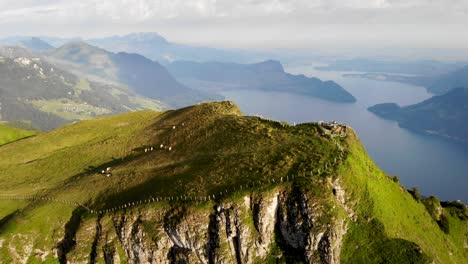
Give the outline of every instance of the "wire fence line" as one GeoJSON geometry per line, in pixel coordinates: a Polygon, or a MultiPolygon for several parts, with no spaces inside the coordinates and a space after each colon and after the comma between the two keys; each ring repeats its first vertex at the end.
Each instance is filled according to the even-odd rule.
{"type": "Polygon", "coordinates": [[[0,195],[0,200],[21,201],[51,202],[53,202],[60,203],[65,205],[82,207],[88,210],[89,211],[91,211],[91,209],[83,204],[79,202],[72,201],[61,199],[56,198],[48,196],[34,195],[21,195],[17,196],[9,195],[0,195]]]}
{"type": "Polygon", "coordinates": [[[151,196],[145,199],[128,202],[110,208],[102,209],[98,209],[90,208],[81,203],[47,196],[24,195],[18,196],[10,196],[0,195],[0,200],[34,201],[53,202],[61,203],[65,205],[82,207],[93,214],[101,214],[125,209],[138,206],[143,204],[147,204],[161,202],[179,202],[183,201],[192,202],[206,202],[230,195],[232,193],[250,189],[257,187],[259,188],[274,184],[277,184],[294,180],[298,176],[294,175],[283,177],[279,179],[270,179],[263,182],[258,181],[258,185],[253,183],[240,185],[236,188],[232,188],[231,191],[227,189],[207,196],[179,195],[175,196],[159,196],[155,197],[151,196]]]}
{"type": "MultiPolygon", "coordinates": [[[[296,178],[300,177],[310,179],[304,172],[302,175],[288,175],[281,177],[267,179],[263,180],[253,181],[249,183],[239,185],[233,188],[227,189],[205,196],[198,196],[182,194],[183,195],[169,196],[159,196],[155,197],[151,196],[147,198],[123,203],[114,207],[97,209],[98,208],[91,208],[80,202],[56,198],[48,196],[34,195],[0,195],[0,200],[34,201],[43,202],[54,202],[70,206],[77,206],[86,209],[89,213],[96,214],[101,214],[113,212],[130,208],[145,204],[168,202],[207,202],[221,198],[237,192],[247,191],[256,188],[262,188],[273,185],[278,185],[282,183],[294,181],[296,178]]],[[[324,171],[319,168],[315,170],[310,170],[310,176],[319,175],[332,167],[334,165],[340,164],[344,159],[344,152],[340,152],[339,156],[334,158],[333,162],[326,162],[324,171]]]]}
{"type": "MultiPolygon", "coordinates": [[[[288,175],[278,178],[271,178],[261,181],[255,181],[237,186],[233,188],[228,189],[206,196],[181,195],[173,196],[159,196],[155,197],[151,196],[145,199],[137,200],[123,203],[113,207],[101,209],[91,208],[79,202],[56,198],[44,195],[0,195],[0,200],[8,200],[48,202],[54,202],[70,206],[77,206],[86,209],[89,213],[96,214],[103,214],[134,207],[144,204],[163,202],[206,202],[230,195],[230,194],[254,188],[260,188],[292,181],[299,177],[308,178],[304,172],[303,175],[288,175]]],[[[321,174],[329,170],[334,165],[340,164],[345,158],[345,153],[342,146],[332,137],[331,137],[339,151],[338,157],[334,157],[333,162],[325,162],[323,171],[319,168],[310,171],[310,177],[321,174]]],[[[160,126],[160,128],[169,128],[174,131],[179,125],[172,124],[174,125],[168,125],[160,126]]],[[[267,119],[267,121],[274,122],[284,126],[287,124],[275,120],[267,119]]],[[[180,124],[183,128],[186,124],[185,122],[180,124]]]]}

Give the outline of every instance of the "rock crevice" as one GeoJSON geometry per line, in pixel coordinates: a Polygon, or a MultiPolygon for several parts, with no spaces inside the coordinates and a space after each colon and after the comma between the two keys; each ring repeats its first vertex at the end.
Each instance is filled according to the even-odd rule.
{"type": "Polygon", "coordinates": [[[217,202],[211,207],[203,207],[199,208],[170,206],[157,209],[148,208],[137,210],[124,211],[105,216],[100,221],[108,221],[110,225],[97,223],[91,262],[114,263],[119,256],[115,242],[128,263],[239,263],[243,264],[263,262],[268,260],[275,259],[286,262],[321,263],[338,263],[342,239],[346,231],[346,219],[333,219],[324,225],[322,207],[315,207],[310,197],[298,187],[284,189],[278,188],[272,191],[261,193],[253,193],[234,200],[217,202]],[[98,248],[102,248],[102,252],[97,252],[98,248]]]}

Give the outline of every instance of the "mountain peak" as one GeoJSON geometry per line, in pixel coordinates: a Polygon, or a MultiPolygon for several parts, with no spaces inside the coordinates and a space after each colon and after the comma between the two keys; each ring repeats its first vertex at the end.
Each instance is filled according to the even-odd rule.
{"type": "Polygon", "coordinates": [[[48,43],[37,37],[31,37],[31,38],[20,41],[19,45],[30,50],[34,51],[38,51],[40,52],[50,50],[55,48],[48,43]]]}
{"type": "Polygon", "coordinates": [[[282,65],[279,61],[273,60],[268,60],[253,64],[252,65],[258,70],[260,70],[266,72],[284,72],[284,69],[282,65]]]}
{"type": "Polygon", "coordinates": [[[159,34],[155,32],[139,32],[137,33],[132,33],[125,35],[119,37],[119,38],[124,39],[128,39],[134,41],[140,42],[145,41],[159,42],[160,43],[169,44],[169,43],[164,37],[159,34]]]}
{"type": "Polygon", "coordinates": [[[22,47],[16,46],[0,46],[0,55],[7,58],[14,59],[20,57],[32,57],[33,55],[30,51],[22,47]]]}
{"type": "Polygon", "coordinates": [[[99,49],[98,47],[90,45],[90,44],[86,42],[81,40],[76,40],[78,41],[73,41],[66,43],[60,47],[58,48],[71,47],[81,47],[92,48],[99,49]]]}
{"type": "Polygon", "coordinates": [[[455,88],[459,87],[463,87],[468,88],[468,65],[465,66],[455,71],[438,77],[427,87],[430,91],[436,94],[443,94],[455,88]]]}
{"type": "Polygon", "coordinates": [[[82,41],[74,41],[65,44],[58,48],[52,51],[52,55],[56,57],[71,56],[76,56],[80,54],[84,55],[99,54],[107,54],[109,53],[105,50],[100,48],[89,44],[89,43],[82,41]]]}

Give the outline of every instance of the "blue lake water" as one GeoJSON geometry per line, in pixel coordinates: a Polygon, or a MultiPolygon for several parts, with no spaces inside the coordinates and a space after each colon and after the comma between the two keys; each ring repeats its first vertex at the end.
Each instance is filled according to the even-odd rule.
{"type": "Polygon", "coordinates": [[[398,175],[400,180],[407,188],[418,187],[423,195],[435,195],[444,200],[462,200],[468,203],[468,148],[447,140],[435,137],[422,135],[400,128],[396,122],[382,119],[367,111],[367,107],[384,102],[393,102],[403,105],[414,104],[430,97],[424,88],[400,83],[374,81],[360,78],[345,78],[341,76],[344,72],[323,72],[315,70],[310,66],[288,66],[287,71],[293,73],[300,73],[321,78],[323,80],[333,80],[341,85],[356,97],[358,101],[354,104],[338,104],[310,97],[284,93],[253,91],[229,91],[222,93],[225,97],[236,102],[245,114],[262,116],[273,119],[299,123],[326,120],[335,120],[352,126],[357,132],[367,151],[379,167],[391,175],[398,175]]]}

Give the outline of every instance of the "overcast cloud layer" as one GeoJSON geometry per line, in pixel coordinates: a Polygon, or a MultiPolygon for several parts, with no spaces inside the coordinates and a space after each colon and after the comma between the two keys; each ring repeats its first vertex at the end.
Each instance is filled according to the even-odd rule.
{"type": "Polygon", "coordinates": [[[468,46],[468,0],[234,0],[82,0],[76,1],[54,0],[0,0],[0,36],[22,35],[81,36],[86,38],[145,31],[157,31],[172,41],[204,45],[234,47],[295,48],[360,46],[361,47],[415,47],[451,49],[463,49],[468,46]]]}

